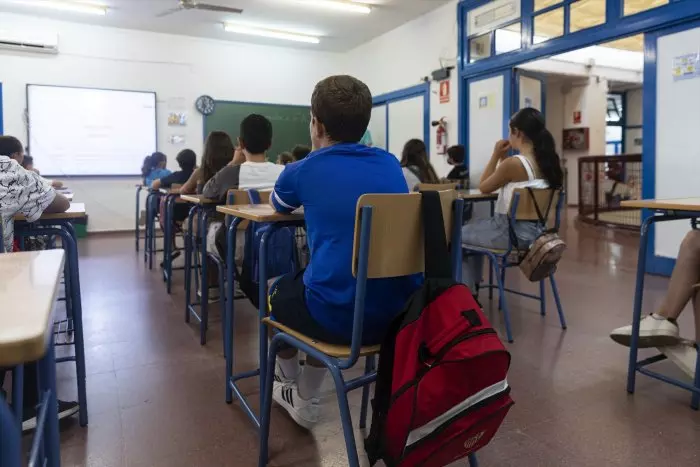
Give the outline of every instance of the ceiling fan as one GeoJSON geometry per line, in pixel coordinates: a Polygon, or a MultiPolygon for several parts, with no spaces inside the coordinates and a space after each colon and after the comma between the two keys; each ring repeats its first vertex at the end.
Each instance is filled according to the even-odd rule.
{"type": "Polygon", "coordinates": [[[237,8],[217,5],[204,3],[199,2],[195,0],[180,0],[178,6],[169,10],[167,10],[157,15],[157,17],[162,17],[182,11],[191,10],[211,11],[218,12],[240,14],[244,10],[237,8]]]}

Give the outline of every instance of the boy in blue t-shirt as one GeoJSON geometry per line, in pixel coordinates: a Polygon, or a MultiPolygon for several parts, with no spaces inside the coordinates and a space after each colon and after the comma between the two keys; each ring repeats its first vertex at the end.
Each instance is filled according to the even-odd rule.
{"type": "MultiPolygon", "coordinates": [[[[277,181],[270,202],[278,212],[290,212],[302,206],[305,210],[307,236],[311,257],[307,270],[281,277],[270,289],[271,313],[275,320],[317,341],[348,346],[351,341],[356,281],[351,272],[356,206],[360,196],[367,193],[408,193],[408,188],[397,158],[384,150],[359,144],[369,124],[372,108],[372,97],[368,86],[351,76],[331,76],[318,83],[312,95],[310,132],[314,150],[305,160],[287,165],[277,181]]],[[[292,418],[303,427],[310,428],[318,421],[320,389],[326,370],[321,363],[308,357],[302,372],[295,349],[284,349],[279,355],[273,393],[274,400],[287,410],[292,418]]],[[[366,345],[380,343],[390,322],[402,309],[409,296],[418,286],[418,278],[410,277],[368,280],[365,304],[363,340],[366,345]]]]}

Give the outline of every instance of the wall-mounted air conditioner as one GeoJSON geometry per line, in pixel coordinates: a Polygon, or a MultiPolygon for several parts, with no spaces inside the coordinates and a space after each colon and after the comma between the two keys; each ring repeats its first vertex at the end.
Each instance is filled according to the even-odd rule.
{"type": "Polygon", "coordinates": [[[54,33],[27,31],[13,31],[0,29],[0,50],[10,50],[34,53],[54,54],[58,54],[58,34],[54,33]]]}

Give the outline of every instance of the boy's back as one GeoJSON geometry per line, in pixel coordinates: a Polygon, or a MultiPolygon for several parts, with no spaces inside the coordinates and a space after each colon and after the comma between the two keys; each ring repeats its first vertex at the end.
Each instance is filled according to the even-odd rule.
{"type": "MultiPolygon", "coordinates": [[[[304,275],[307,305],[312,316],[325,328],[337,335],[349,339],[352,326],[356,280],[352,277],[351,266],[357,201],[361,195],[368,193],[408,193],[408,188],[398,160],[387,151],[358,144],[342,143],[313,152],[304,160],[287,166],[276,185],[273,202],[283,208],[304,205],[311,261],[304,275]]],[[[393,316],[401,310],[409,294],[415,289],[417,282],[415,277],[387,279],[368,281],[365,318],[365,342],[379,342],[393,316]]]]}

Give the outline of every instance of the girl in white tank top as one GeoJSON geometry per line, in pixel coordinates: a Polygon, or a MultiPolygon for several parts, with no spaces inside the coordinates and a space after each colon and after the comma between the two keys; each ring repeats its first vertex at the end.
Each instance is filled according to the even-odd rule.
{"type": "MultiPolygon", "coordinates": [[[[479,187],[482,192],[488,193],[499,192],[494,216],[486,219],[473,219],[462,228],[463,244],[493,249],[508,249],[510,238],[509,224],[507,216],[514,190],[518,188],[562,188],[563,173],[551,133],[546,128],[542,114],[534,108],[524,108],[511,118],[509,139],[497,142],[493,154],[481,177],[479,187]],[[508,153],[512,148],[521,154],[509,158],[508,153]]],[[[540,233],[537,223],[527,222],[517,222],[514,229],[520,248],[529,246],[540,233]]],[[[465,283],[474,290],[477,283],[481,281],[481,272],[483,268],[483,256],[471,256],[466,260],[465,283]]]]}

